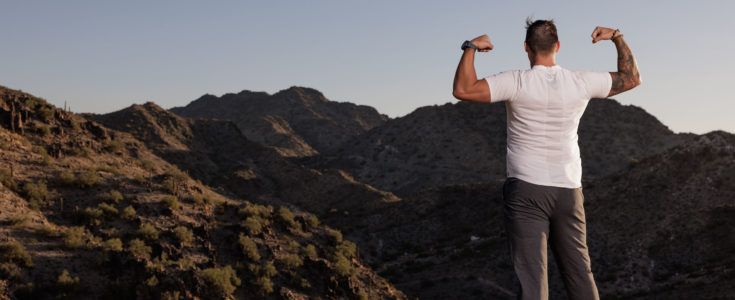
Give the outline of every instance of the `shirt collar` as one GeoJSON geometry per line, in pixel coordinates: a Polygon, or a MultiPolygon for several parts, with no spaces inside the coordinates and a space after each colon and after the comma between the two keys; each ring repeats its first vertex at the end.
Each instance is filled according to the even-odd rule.
{"type": "Polygon", "coordinates": [[[533,65],[532,69],[545,69],[549,70],[553,69],[556,70],[561,69],[561,66],[557,64],[554,65],[549,67],[547,66],[542,65],[540,64],[536,64],[538,65],[533,65]]]}

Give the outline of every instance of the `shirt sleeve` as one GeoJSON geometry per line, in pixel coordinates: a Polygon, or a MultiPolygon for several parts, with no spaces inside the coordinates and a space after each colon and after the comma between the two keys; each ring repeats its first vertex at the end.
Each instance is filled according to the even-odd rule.
{"type": "Polygon", "coordinates": [[[508,100],[512,100],[517,93],[519,86],[519,76],[517,71],[504,71],[484,78],[488,84],[491,96],[491,102],[496,102],[508,100]]]}
{"type": "Polygon", "coordinates": [[[586,71],[581,73],[589,98],[606,98],[611,90],[612,84],[612,78],[609,72],[586,71]]]}

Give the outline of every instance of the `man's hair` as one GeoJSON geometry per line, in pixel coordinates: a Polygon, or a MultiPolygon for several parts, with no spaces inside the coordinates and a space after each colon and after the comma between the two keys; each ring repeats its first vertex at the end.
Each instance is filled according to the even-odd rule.
{"type": "Polygon", "coordinates": [[[548,54],[554,50],[555,45],[558,41],[557,29],[552,19],[548,20],[537,20],[533,21],[531,17],[526,18],[526,36],[525,41],[534,53],[543,54],[548,54]]]}

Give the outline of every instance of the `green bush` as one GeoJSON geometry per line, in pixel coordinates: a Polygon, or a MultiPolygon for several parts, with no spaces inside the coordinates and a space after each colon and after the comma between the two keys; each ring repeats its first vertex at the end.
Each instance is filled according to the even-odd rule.
{"type": "Polygon", "coordinates": [[[269,294],[273,292],[274,291],[273,284],[270,278],[266,276],[261,276],[257,278],[256,283],[260,290],[263,294],[269,294]]]}
{"type": "Polygon", "coordinates": [[[241,233],[239,237],[239,243],[244,255],[248,258],[253,261],[258,261],[261,257],[259,253],[258,248],[255,242],[249,237],[241,233]]]}
{"type": "Polygon", "coordinates": [[[118,209],[114,206],[110,204],[106,203],[100,203],[97,208],[104,212],[105,215],[118,215],[118,209]]]}
{"type": "Polygon", "coordinates": [[[71,186],[75,184],[77,179],[73,171],[68,170],[64,170],[59,173],[58,177],[59,183],[65,186],[71,186]]]}
{"type": "Polygon", "coordinates": [[[11,239],[11,241],[0,243],[0,262],[9,263],[14,263],[26,267],[30,267],[34,264],[31,255],[27,251],[23,245],[17,241],[11,239]]]}
{"type": "Polygon", "coordinates": [[[177,197],[173,195],[165,195],[162,200],[165,205],[170,209],[173,210],[177,210],[180,208],[180,204],[177,197]]]}
{"type": "Polygon", "coordinates": [[[36,124],[35,127],[38,134],[45,137],[51,134],[51,130],[49,126],[42,124],[36,124]]]}
{"type": "Polygon", "coordinates": [[[107,251],[115,252],[119,252],[123,251],[123,245],[122,241],[118,238],[107,239],[103,244],[103,249],[107,251]]]}
{"type": "Polygon", "coordinates": [[[86,245],[86,237],[85,239],[86,232],[85,228],[81,226],[71,227],[64,230],[63,237],[64,245],[69,248],[76,249],[74,248],[79,248],[86,245]]]}
{"type": "Polygon", "coordinates": [[[101,195],[101,199],[104,201],[108,201],[116,203],[118,203],[123,200],[124,200],[124,196],[119,191],[115,190],[112,190],[108,192],[101,195]]]}
{"type": "Polygon", "coordinates": [[[267,225],[266,221],[260,217],[256,216],[250,216],[252,217],[247,217],[244,222],[243,225],[248,231],[251,235],[256,235],[262,232],[264,226],[267,225]]]}
{"type": "Polygon", "coordinates": [[[347,276],[351,275],[354,270],[352,265],[349,259],[344,256],[340,254],[338,254],[333,257],[333,267],[335,271],[339,274],[343,276],[347,276]]]}
{"type": "Polygon", "coordinates": [[[128,249],[132,256],[138,259],[149,260],[152,252],[152,248],[146,245],[145,242],[139,239],[134,239],[129,242],[128,249]]]}
{"type": "Polygon", "coordinates": [[[69,272],[68,270],[64,269],[57,278],[57,284],[61,287],[70,288],[75,286],[79,284],[80,280],[79,277],[72,276],[69,272]]]}
{"type": "Polygon", "coordinates": [[[126,220],[132,220],[135,218],[136,214],[136,213],[135,209],[131,206],[127,206],[122,210],[120,214],[121,218],[125,219],[126,220]]]}
{"type": "Polygon", "coordinates": [[[194,241],[194,235],[192,231],[186,227],[184,226],[179,226],[174,229],[174,234],[182,246],[189,245],[194,241]]]}
{"type": "Polygon", "coordinates": [[[104,150],[111,153],[119,153],[122,149],[123,151],[124,147],[123,143],[117,140],[109,140],[107,141],[106,141],[104,146],[104,150]]]}
{"type": "Polygon", "coordinates": [[[101,219],[104,214],[104,211],[98,207],[86,207],[82,212],[83,215],[88,224],[94,226],[99,226],[101,223],[101,219]]]}
{"type": "Polygon", "coordinates": [[[303,250],[303,255],[311,259],[315,259],[318,258],[318,254],[315,245],[312,244],[306,245],[303,250]]]}
{"type": "Polygon", "coordinates": [[[352,242],[347,240],[344,240],[343,242],[339,244],[336,248],[336,252],[343,255],[348,258],[355,258],[357,254],[357,249],[356,244],[352,242]]]}
{"type": "Polygon", "coordinates": [[[1,184],[9,189],[13,190],[17,190],[17,185],[14,179],[11,175],[10,170],[2,169],[0,169],[0,184],[1,184]]]}
{"type": "Polygon", "coordinates": [[[320,221],[316,215],[312,214],[308,214],[305,219],[307,223],[310,226],[314,228],[319,226],[320,225],[320,221]]]}
{"type": "Polygon", "coordinates": [[[93,187],[99,184],[102,180],[102,178],[98,175],[96,171],[92,170],[87,170],[83,172],[78,175],[77,180],[77,185],[82,188],[88,188],[93,187]]]}
{"type": "Polygon", "coordinates": [[[339,245],[343,240],[343,236],[341,232],[338,230],[330,228],[327,228],[326,231],[327,235],[332,239],[332,241],[335,245],[339,245]]]}
{"type": "Polygon", "coordinates": [[[274,261],[268,261],[266,262],[261,269],[263,275],[270,277],[272,277],[278,274],[277,270],[273,262],[274,261]]]}
{"type": "Polygon", "coordinates": [[[19,266],[14,263],[10,262],[0,262],[0,279],[11,280],[20,279],[22,275],[22,270],[19,266]]]}
{"type": "Polygon", "coordinates": [[[295,254],[294,254],[288,253],[290,254],[285,254],[279,257],[279,259],[286,269],[294,269],[299,267],[303,265],[303,261],[301,257],[295,254]]]}
{"type": "Polygon", "coordinates": [[[139,228],[138,230],[138,234],[139,234],[144,238],[150,240],[154,240],[158,239],[159,233],[159,232],[152,224],[148,223],[142,223],[139,228]]]}
{"type": "Polygon", "coordinates": [[[240,280],[232,267],[230,265],[220,268],[210,268],[199,271],[198,274],[202,281],[206,284],[208,293],[214,296],[224,298],[229,297],[235,291],[237,286],[241,284],[240,280]]]}
{"type": "Polygon", "coordinates": [[[279,207],[278,211],[278,215],[281,221],[285,223],[288,227],[289,228],[296,230],[300,230],[301,229],[301,225],[295,219],[295,217],[293,213],[288,208],[284,207],[279,207]]]}
{"type": "Polygon", "coordinates": [[[40,181],[36,183],[28,182],[23,185],[23,193],[32,206],[36,206],[33,208],[38,208],[42,205],[46,204],[49,193],[46,185],[44,181],[40,181]]]}

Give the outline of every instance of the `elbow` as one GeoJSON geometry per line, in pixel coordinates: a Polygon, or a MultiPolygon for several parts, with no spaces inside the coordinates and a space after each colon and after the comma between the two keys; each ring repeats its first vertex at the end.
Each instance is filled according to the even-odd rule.
{"type": "Polygon", "coordinates": [[[642,81],[641,77],[640,76],[639,74],[638,76],[634,77],[633,82],[633,87],[636,87],[641,85],[642,81]]]}
{"type": "Polygon", "coordinates": [[[463,91],[458,89],[454,89],[452,93],[453,97],[457,99],[458,100],[464,101],[466,98],[466,93],[463,91]]]}

